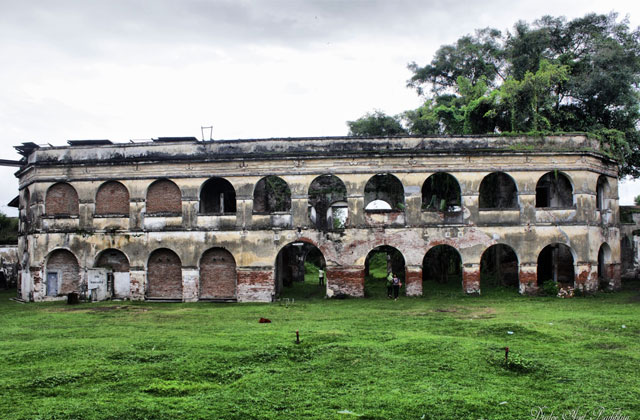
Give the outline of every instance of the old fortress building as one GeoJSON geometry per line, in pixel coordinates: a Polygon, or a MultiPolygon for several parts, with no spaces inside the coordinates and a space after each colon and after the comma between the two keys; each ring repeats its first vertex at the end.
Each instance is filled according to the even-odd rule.
{"type": "Polygon", "coordinates": [[[278,297],[283,288],[300,278],[304,259],[311,258],[326,271],[327,294],[363,297],[371,252],[388,252],[390,267],[404,279],[406,295],[429,295],[431,285],[440,278],[459,274],[461,292],[481,293],[488,280],[532,294],[548,279],[590,292],[603,288],[616,289],[620,286],[620,229],[617,184],[618,164],[601,151],[597,140],[579,134],[538,137],[469,136],[465,137],[350,137],[199,141],[194,138],[159,138],[147,142],[114,144],[106,140],[71,141],[64,147],[43,147],[28,142],[17,148],[25,158],[18,173],[19,189],[21,275],[18,294],[27,301],[64,299],[70,291],[95,300],[111,298],[175,300],[180,301],[215,300],[268,303],[278,297]]]}

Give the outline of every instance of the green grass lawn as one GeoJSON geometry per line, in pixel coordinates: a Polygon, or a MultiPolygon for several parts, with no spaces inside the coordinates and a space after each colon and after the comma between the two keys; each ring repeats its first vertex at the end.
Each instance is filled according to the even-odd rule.
{"type": "Polygon", "coordinates": [[[325,300],[321,298],[295,299],[295,304],[248,304],[105,302],[69,306],[63,303],[20,304],[9,300],[13,293],[0,292],[0,355],[2,362],[0,373],[0,419],[351,419],[531,419],[532,410],[545,405],[558,416],[566,410],[580,410],[580,415],[603,406],[610,415],[616,409],[633,420],[640,418],[640,289],[634,284],[624,292],[563,300],[550,297],[520,297],[512,291],[494,290],[479,297],[464,297],[457,287],[432,287],[421,298],[325,300]],[[511,349],[509,365],[503,364],[505,345],[511,349]],[[260,316],[273,320],[271,324],[258,324],[260,316]],[[302,344],[294,344],[296,330],[300,331],[302,344]]]}

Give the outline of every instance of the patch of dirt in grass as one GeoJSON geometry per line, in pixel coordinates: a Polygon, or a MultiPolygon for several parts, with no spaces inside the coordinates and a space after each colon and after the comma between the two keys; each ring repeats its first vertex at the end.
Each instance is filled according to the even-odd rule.
{"type": "Polygon", "coordinates": [[[483,308],[478,308],[475,310],[468,313],[463,314],[462,318],[485,319],[491,319],[496,317],[496,309],[489,307],[485,307],[483,308]]]}
{"type": "Polygon", "coordinates": [[[104,312],[124,310],[124,311],[141,312],[146,312],[150,310],[150,308],[136,306],[124,305],[115,305],[111,306],[107,306],[85,307],[73,307],[73,306],[57,308],[53,308],[49,311],[54,312],[80,311],[91,312],[104,312]]]}

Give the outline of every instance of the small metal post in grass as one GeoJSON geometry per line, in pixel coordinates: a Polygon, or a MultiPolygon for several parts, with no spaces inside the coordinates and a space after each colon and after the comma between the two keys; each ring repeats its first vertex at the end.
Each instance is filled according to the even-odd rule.
{"type": "Polygon", "coordinates": [[[504,348],[505,352],[505,365],[509,364],[508,363],[508,357],[509,351],[509,347],[506,347],[504,348]]]}
{"type": "Polygon", "coordinates": [[[299,332],[300,331],[296,330],[296,342],[294,343],[299,344],[300,344],[299,332]]]}

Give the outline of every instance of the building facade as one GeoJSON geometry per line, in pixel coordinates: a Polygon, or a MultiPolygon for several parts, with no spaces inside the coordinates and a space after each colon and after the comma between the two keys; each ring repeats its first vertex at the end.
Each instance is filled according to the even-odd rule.
{"type": "Polygon", "coordinates": [[[598,141],[579,134],[540,137],[471,136],[467,137],[319,138],[202,141],[191,138],[161,138],[142,143],[113,144],[108,141],[71,141],[64,147],[40,147],[30,142],[16,148],[24,155],[23,165],[17,173],[19,188],[21,278],[18,292],[23,299],[33,301],[64,299],[71,291],[95,300],[114,298],[188,301],[216,300],[269,302],[278,297],[283,288],[300,277],[305,258],[312,258],[325,270],[327,295],[364,296],[369,256],[376,251],[388,253],[389,267],[403,278],[407,295],[429,295],[431,281],[459,273],[461,291],[480,294],[489,278],[501,285],[517,287],[520,293],[535,293],[544,281],[553,281],[594,293],[599,288],[620,288],[620,230],[617,189],[617,163],[600,151],[598,141]]]}

